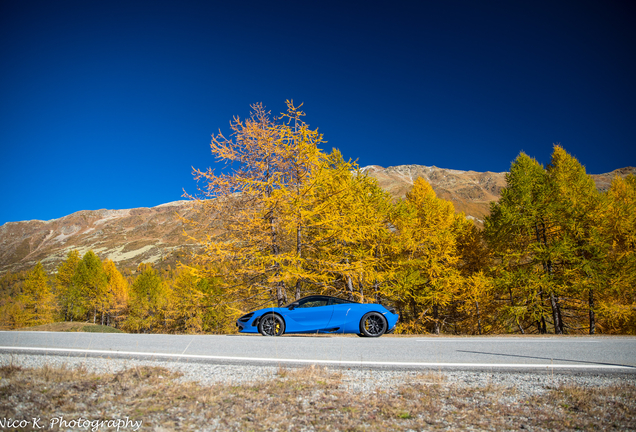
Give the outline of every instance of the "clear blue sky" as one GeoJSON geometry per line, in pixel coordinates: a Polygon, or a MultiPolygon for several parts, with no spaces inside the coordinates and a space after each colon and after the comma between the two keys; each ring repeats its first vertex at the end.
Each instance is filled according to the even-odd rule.
{"type": "Polygon", "coordinates": [[[521,150],[547,164],[553,143],[559,142],[594,174],[636,164],[636,5],[628,1],[423,1],[402,2],[292,1],[70,1],[0,0],[0,222],[58,218],[82,209],[149,207],[181,198],[182,190],[195,191],[190,167],[207,168],[215,163],[209,152],[210,134],[227,130],[232,115],[247,116],[251,103],[262,102],[275,114],[283,110],[285,98],[303,102],[309,124],[320,129],[329,143],[363,166],[417,164],[475,171],[506,171],[521,150]]]}

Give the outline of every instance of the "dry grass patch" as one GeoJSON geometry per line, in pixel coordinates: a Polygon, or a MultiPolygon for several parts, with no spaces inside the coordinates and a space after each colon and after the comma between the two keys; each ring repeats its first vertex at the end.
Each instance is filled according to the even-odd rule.
{"type": "Polygon", "coordinates": [[[0,417],[23,418],[39,417],[46,419],[62,415],[66,418],[108,419],[126,416],[143,423],[142,430],[297,431],[349,431],[446,430],[468,429],[479,430],[619,430],[636,429],[636,387],[632,385],[590,388],[571,385],[551,389],[542,395],[525,398],[514,389],[495,385],[469,387],[448,383],[442,373],[428,373],[417,375],[411,382],[392,389],[376,387],[371,380],[367,383],[368,390],[352,391],[348,389],[346,373],[315,367],[296,369],[280,368],[275,379],[240,385],[219,384],[211,386],[179,382],[179,374],[163,368],[147,367],[133,367],[121,372],[101,375],[92,374],[83,369],[50,368],[24,369],[14,366],[0,367],[0,417]]]}
{"type": "Polygon", "coordinates": [[[83,332],[106,333],[124,333],[121,330],[108,326],[83,322],[57,322],[55,323],[45,324],[37,326],[19,328],[17,331],[40,331],[63,332],[83,332]]]}

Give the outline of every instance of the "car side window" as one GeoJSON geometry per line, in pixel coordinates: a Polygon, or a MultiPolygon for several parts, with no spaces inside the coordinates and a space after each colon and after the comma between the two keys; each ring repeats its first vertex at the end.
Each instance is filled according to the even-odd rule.
{"type": "Polygon", "coordinates": [[[330,304],[332,305],[347,304],[352,302],[346,300],[335,298],[331,298],[330,300],[330,304]]]}
{"type": "Polygon", "coordinates": [[[328,300],[313,300],[305,302],[299,305],[298,308],[310,308],[315,307],[326,306],[328,302],[328,300]]]}

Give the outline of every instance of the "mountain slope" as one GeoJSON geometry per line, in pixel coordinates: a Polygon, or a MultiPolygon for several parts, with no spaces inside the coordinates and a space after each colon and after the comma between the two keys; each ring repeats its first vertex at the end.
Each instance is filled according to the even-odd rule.
{"type": "Polygon", "coordinates": [[[505,173],[464,171],[417,165],[404,165],[385,168],[377,166],[371,166],[362,168],[368,175],[377,179],[380,186],[397,198],[403,198],[411,188],[415,179],[421,177],[431,184],[437,195],[442,198],[450,201],[454,204],[456,211],[463,212],[470,217],[480,221],[489,212],[489,203],[498,199],[501,190],[505,185],[505,173]]]}
{"type": "MultiPolygon", "coordinates": [[[[155,207],[118,210],[81,211],[52,221],[36,221],[10,222],[0,226],[0,274],[32,267],[40,260],[49,271],[55,269],[71,249],[76,249],[82,254],[91,249],[103,259],[108,258],[121,267],[135,267],[142,262],[152,262],[161,267],[174,264],[183,254],[187,254],[195,246],[183,235],[183,224],[178,215],[193,218],[193,203],[189,201],[176,201],[155,207]]],[[[380,186],[396,198],[402,198],[411,188],[416,177],[422,177],[430,183],[439,196],[452,202],[457,211],[462,211],[480,225],[489,210],[489,203],[498,199],[501,190],[505,185],[505,173],[463,171],[416,165],[406,165],[385,168],[373,165],[361,169],[369,175],[377,179],[380,186]]],[[[599,190],[607,190],[614,175],[636,174],[636,168],[628,167],[604,174],[592,175],[599,190]]]]}
{"type": "Polygon", "coordinates": [[[0,273],[30,267],[40,260],[48,270],[56,267],[66,256],[69,251],[75,249],[82,254],[91,249],[103,259],[109,258],[119,265],[135,266],[142,262],[158,263],[163,261],[174,262],[178,254],[189,247],[183,232],[183,225],[177,214],[188,216],[192,210],[192,203],[187,201],[177,201],[155,207],[119,210],[80,211],[67,216],[49,221],[37,221],[10,222],[0,226],[0,273]]]}

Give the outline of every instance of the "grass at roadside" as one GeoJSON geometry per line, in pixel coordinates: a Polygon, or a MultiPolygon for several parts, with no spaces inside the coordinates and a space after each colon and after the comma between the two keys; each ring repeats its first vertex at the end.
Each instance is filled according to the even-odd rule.
{"type": "Polygon", "coordinates": [[[239,385],[221,384],[205,386],[190,382],[179,382],[179,375],[167,369],[150,367],[133,367],[117,373],[98,375],[79,369],[54,368],[24,369],[14,366],[0,367],[0,418],[27,419],[39,417],[48,425],[48,419],[61,416],[67,419],[81,418],[92,420],[129,417],[143,423],[141,430],[298,431],[357,431],[470,429],[483,430],[627,430],[636,428],[636,386],[629,384],[594,388],[570,385],[551,388],[539,396],[523,397],[514,389],[491,385],[470,387],[449,384],[441,373],[423,373],[410,383],[388,391],[370,387],[368,391],[350,391],[340,372],[314,367],[299,369],[280,369],[276,377],[271,380],[239,385]]]}
{"type": "Polygon", "coordinates": [[[63,332],[84,332],[107,333],[123,333],[123,331],[112,327],[83,322],[56,322],[37,326],[20,328],[16,330],[21,331],[40,331],[63,332]]]}

